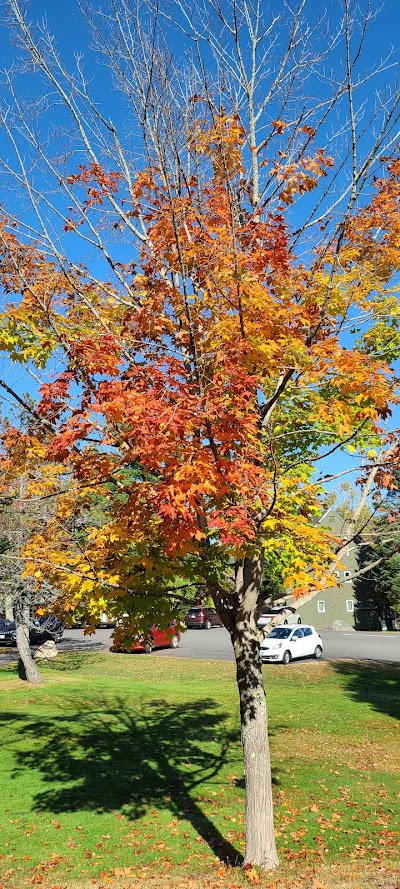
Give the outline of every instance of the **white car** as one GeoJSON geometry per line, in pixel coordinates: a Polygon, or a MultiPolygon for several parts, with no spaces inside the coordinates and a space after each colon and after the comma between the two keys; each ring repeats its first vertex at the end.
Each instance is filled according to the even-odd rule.
{"type": "Polygon", "coordinates": [[[292,659],[306,657],[314,657],[318,659],[322,657],[323,646],[321,638],[314,628],[314,627],[306,625],[299,625],[295,627],[284,626],[280,625],[273,628],[270,634],[265,638],[261,644],[260,649],[261,660],[264,662],[270,662],[274,661],[288,664],[292,659]]]}
{"type": "Polygon", "coordinates": [[[257,627],[262,628],[268,624],[275,617],[280,615],[284,612],[286,612],[285,616],[282,622],[285,625],[301,624],[301,618],[295,608],[291,606],[284,606],[274,607],[262,606],[257,622],[257,627]]]}

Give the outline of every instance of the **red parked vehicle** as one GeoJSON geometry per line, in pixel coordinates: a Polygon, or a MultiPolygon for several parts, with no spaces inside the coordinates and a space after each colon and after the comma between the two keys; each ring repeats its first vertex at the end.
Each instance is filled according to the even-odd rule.
{"type": "Polygon", "coordinates": [[[126,653],[137,652],[142,652],[149,653],[154,649],[168,647],[175,649],[177,648],[182,634],[177,629],[175,623],[172,623],[167,630],[162,630],[153,624],[149,629],[147,638],[132,639],[128,634],[126,630],[122,627],[117,628],[114,634],[113,643],[110,650],[114,652],[122,652],[126,653]]]}
{"type": "Polygon", "coordinates": [[[194,607],[188,611],[185,617],[185,621],[187,628],[197,628],[210,629],[214,626],[222,627],[223,625],[221,620],[215,609],[211,607],[194,607]]]}

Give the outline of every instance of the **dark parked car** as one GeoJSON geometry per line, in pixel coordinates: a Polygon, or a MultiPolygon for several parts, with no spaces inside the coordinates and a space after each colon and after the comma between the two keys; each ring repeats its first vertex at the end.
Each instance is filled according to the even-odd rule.
{"type": "Polygon", "coordinates": [[[58,643],[62,637],[64,630],[64,624],[57,618],[53,615],[45,615],[39,619],[31,621],[30,636],[30,640],[31,644],[41,643],[47,640],[52,640],[58,643]]]}
{"type": "MultiPolygon", "coordinates": [[[[30,644],[38,644],[48,640],[52,640],[58,642],[62,637],[64,629],[63,623],[54,616],[46,616],[36,620],[32,620],[29,632],[29,638],[30,644]]],[[[0,645],[6,644],[16,645],[16,626],[14,621],[0,620],[0,645]]]]}
{"type": "Polygon", "coordinates": [[[3,619],[0,622],[0,647],[8,644],[15,645],[15,622],[3,619]]]}
{"type": "Polygon", "coordinates": [[[214,608],[210,607],[197,607],[195,608],[191,608],[187,613],[185,617],[185,621],[187,628],[196,628],[211,629],[211,627],[216,626],[220,627],[223,626],[221,619],[214,608]]]}

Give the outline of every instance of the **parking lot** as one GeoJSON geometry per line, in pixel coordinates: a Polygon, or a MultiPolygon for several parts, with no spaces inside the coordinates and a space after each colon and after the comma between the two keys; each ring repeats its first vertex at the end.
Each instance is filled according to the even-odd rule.
{"type": "MultiPolygon", "coordinates": [[[[380,632],[345,632],[321,631],[324,648],[323,658],[328,660],[345,659],[362,659],[400,663],[400,633],[380,632]]],[[[151,657],[178,657],[211,660],[234,660],[231,642],[226,629],[216,627],[209,630],[189,630],[183,634],[178,649],[172,650],[168,648],[154,651],[151,657]]],[[[91,636],[84,636],[83,630],[75,629],[66,629],[62,639],[58,644],[59,651],[77,650],[106,652],[110,649],[112,630],[101,629],[91,636]]],[[[0,665],[16,658],[16,649],[2,648],[0,652],[0,665]]]]}

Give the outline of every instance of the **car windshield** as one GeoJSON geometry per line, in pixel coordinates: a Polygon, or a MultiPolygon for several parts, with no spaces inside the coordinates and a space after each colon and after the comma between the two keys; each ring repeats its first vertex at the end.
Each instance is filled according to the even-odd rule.
{"type": "Polygon", "coordinates": [[[270,635],[269,633],[269,638],[284,639],[288,638],[292,631],[292,628],[288,627],[276,627],[272,629],[270,635]]]}

